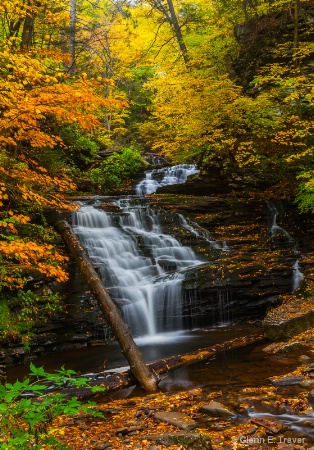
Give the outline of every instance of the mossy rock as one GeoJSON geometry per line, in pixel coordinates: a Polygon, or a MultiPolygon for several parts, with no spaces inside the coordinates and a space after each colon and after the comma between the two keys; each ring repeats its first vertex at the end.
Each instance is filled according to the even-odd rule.
{"type": "Polygon", "coordinates": [[[159,436],[148,436],[148,438],[156,441],[157,443],[165,446],[180,445],[184,446],[185,449],[190,450],[212,450],[211,439],[207,436],[203,434],[198,433],[186,432],[175,432],[171,433],[165,433],[159,436]]]}
{"type": "Polygon", "coordinates": [[[293,306],[298,308],[298,314],[295,314],[294,308],[292,310],[292,304],[290,304],[291,309],[282,310],[281,306],[277,308],[277,314],[267,315],[266,316],[263,322],[263,326],[265,334],[269,339],[276,341],[285,340],[295,336],[309,329],[314,327],[314,300],[313,303],[313,309],[309,310],[302,308],[302,306],[298,301],[293,306]]]}

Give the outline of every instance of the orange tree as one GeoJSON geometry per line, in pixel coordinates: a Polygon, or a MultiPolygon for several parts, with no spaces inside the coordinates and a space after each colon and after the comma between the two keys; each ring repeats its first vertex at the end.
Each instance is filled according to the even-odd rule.
{"type": "MultiPolygon", "coordinates": [[[[16,294],[26,288],[29,281],[38,279],[64,281],[68,279],[64,264],[68,259],[60,251],[56,234],[46,226],[43,211],[48,208],[58,210],[71,210],[76,207],[65,199],[66,195],[75,189],[69,168],[72,156],[62,136],[62,130],[71,126],[88,139],[99,136],[99,141],[107,134],[101,118],[113,111],[123,111],[127,106],[125,102],[105,95],[112,81],[100,77],[90,80],[85,73],[71,77],[67,74],[68,55],[45,45],[26,45],[22,35],[29,18],[41,17],[41,30],[43,26],[44,9],[39,10],[40,3],[15,1],[2,3],[0,10],[1,23],[0,56],[0,241],[0,312],[4,322],[0,331],[5,335],[15,330],[9,314],[12,307],[12,298],[20,298],[19,314],[15,318],[15,322],[30,321],[28,316],[37,314],[39,308],[28,305],[36,300],[32,292],[24,297],[16,294]],[[46,161],[60,158],[57,172],[46,161]]],[[[46,23],[54,22],[53,12],[46,7],[46,23]]],[[[54,308],[51,295],[47,307],[54,308]]]]}

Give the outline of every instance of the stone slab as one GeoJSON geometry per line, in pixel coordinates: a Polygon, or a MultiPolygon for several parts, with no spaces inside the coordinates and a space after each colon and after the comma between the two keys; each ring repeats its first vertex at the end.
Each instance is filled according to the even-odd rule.
{"type": "Polygon", "coordinates": [[[155,420],[165,422],[175,426],[183,430],[191,430],[197,427],[197,423],[193,420],[187,415],[179,412],[157,412],[154,416],[155,420]]]}
{"type": "Polygon", "coordinates": [[[200,407],[200,412],[202,412],[208,415],[215,417],[229,417],[236,416],[236,414],[232,411],[231,411],[222,404],[219,402],[213,400],[208,404],[206,404],[200,407]]]}

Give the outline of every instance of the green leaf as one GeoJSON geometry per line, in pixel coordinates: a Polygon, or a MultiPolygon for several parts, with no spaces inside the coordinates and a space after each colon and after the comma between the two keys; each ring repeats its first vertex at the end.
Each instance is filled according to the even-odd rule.
{"type": "Polygon", "coordinates": [[[39,376],[45,377],[47,374],[44,369],[43,367],[38,367],[34,366],[31,362],[30,367],[30,369],[32,374],[41,377],[39,376]]]}

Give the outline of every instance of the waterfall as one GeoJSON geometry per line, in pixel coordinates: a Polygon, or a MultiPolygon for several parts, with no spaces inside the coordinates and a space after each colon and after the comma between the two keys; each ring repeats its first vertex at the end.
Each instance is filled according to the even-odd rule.
{"type": "Polygon", "coordinates": [[[291,235],[283,228],[277,224],[277,220],[279,212],[275,205],[267,201],[267,205],[271,215],[270,234],[272,243],[278,246],[286,246],[291,247],[295,245],[295,241],[291,235]]]}
{"type": "Polygon", "coordinates": [[[229,305],[231,297],[231,293],[230,289],[226,286],[218,286],[217,290],[218,310],[218,316],[219,314],[218,321],[218,325],[220,326],[224,326],[229,323],[230,319],[230,312],[229,305]]]}
{"type": "Polygon", "coordinates": [[[292,279],[292,293],[294,293],[298,287],[303,277],[303,273],[300,271],[300,267],[298,259],[294,264],[293,266],[292,279]]]}
{"type": "MultiPolygon", "coordinates": [[[[274,205],[267,201],[267,205],[271,215],[270,231],[271,239],[272,244],[278,248],[283,248],[288,247],[293,248],[295,254],[296,253],[297,247],[297,243],[290,234],[290,233],[283,228],[277,224],[277,219],[279,212],[275,205],[274,205]]],[[[292,268],[292,293],[294,293],[298,287],[303,277],[303,274],[300,270],[299,262],[300,261],[296,260],[292,268]]]]}
{"type": "Polygon", "coordinates": [[[198,259],[191,248],[181,245],[179,241],[170,235],[163,232],[161,213],[149,207],[145,199],[130,199],[124,198],[115,200],[116,205],[120,207],[121,213],[109,213],[90,205],[83,205],[78,212],[74,213],[73,222],[73,228],[88,253],[91,260],[99,272],[106,287],[119,307],[134,336],[149,337],[150,341],[154,337],[160,337],[164,333],[182,330],[182,284],[185,269],[204,263],[198,259]]]}
{"type": "Polygon", "coordinates": [[[157,169],[150,171],[146,172],[146,177],[136,187],[136,195],[145,195],[154,193],[158,188],[163,186],[176,184],[180,184],[186,182],[188,176],[199,172],[196,165],[192,164],[183,164],[175,166],[157,169]]]}
{"type": "Polygon", "coordinates": [[[213,247],[213,248],[228,252],[230,250],[226,242],[227,241],[220,241],[222,242],[215,241],[210,238],[210,234],[209,231],[201,227],[201,226],[194,222],[189,221],[181,214],[179,214],[179,219],[182,226],[193,234],[199,238],[203,239],[213,247]]]}

